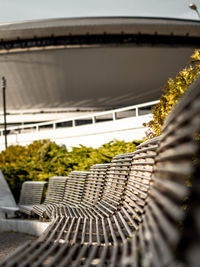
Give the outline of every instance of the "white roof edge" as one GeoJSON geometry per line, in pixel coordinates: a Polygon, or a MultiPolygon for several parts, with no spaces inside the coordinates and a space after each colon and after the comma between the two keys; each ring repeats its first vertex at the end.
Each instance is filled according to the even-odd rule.
{"type": "Polygon", "coordinates": [[[49,19],[29,21],[5,24],[0,24],[0,39],[7,40],[15,40],[18,38],[24,39],[38,37],[45,37],[53,35],[55,36],[59,36],[71,34],[74,35],[97,34],[101,34],[105,33],[111,34],[115,34],[123,32],[129,34],[135,34],[139,33],[148,34],[155,34],[155,32],[158,34],[168,35],[172,33],[175,35],[183,36],[187,35],[200,37],[200,21],[166,18],[137,17],[94,17],[92,18],[67,18],[49,19]]]}

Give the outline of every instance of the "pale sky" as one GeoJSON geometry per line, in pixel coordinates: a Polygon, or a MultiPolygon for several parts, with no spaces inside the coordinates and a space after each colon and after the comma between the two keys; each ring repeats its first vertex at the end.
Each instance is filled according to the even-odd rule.
{"type": "Polygon", "coordinates": [[[191,19],[199,19],[197,13],[187,6],[191,3],[195,3],[200,12],[200,0],[129,0],[0,0],[0,24],[5,23],[39,19],[55,18],[78,17],[86,17],[109,16],[122,16],[161,17],[180,18],[191,19]]]}

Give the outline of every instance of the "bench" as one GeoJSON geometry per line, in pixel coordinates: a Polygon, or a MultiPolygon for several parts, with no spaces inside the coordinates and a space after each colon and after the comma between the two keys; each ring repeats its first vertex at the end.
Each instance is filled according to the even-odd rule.
{"type": "MultiPolygon", "coordinates": [[[[90,172],[84,171],[73,171],[66,177],[52,177],[49,179],[49,183],[47,191],[47,195],[45,200],[43,204],[34,206],[32,211],[41,217],[51,218],[54,210],[55,213],[56,208],[60,207],[64,207],[66,204],[71,206],[76,205],[80,203],[82,199],[82,195],[87,194],[90,199],[92,194],[84,191],[86,178],[88,175],[88,180],[92,179],[90,186],[97,188],[102,184],[102,180],[104,176],[105,169],[107,169],[107,164],[96,164],[90,168],[90,172]],[[95,185],[94,180],[97,180],[95,185]]],[[[96,189],[96,198],[98,194],[96,189]]],[[[88,190],[91,191],[91,188],[88,190]]]]}
{"type": "MultiPolygon", "coordinates": [[[[92,206],[85,205],[84,199],[79,207],[73,208],[71,206],[70,213],[66,211],[70,208],[68,206],[61,215],[58,211],[55,224],[48,233],[43,240],[44,243],[51,236],[50,242],[55,241],[58,243],[62,242],[75,243],[89,243],[106,244],[118,242],[117,240],[124,230],[123,228],[129,229],[128,223],[131,221],[132,231],[126,232],[122,238],[123,239],[127,237],[130,233],[134,232],[137,227],[137,221],[141,219],[135,210],[139,210],[142,214],[144,200],[147,194],[151,174],[159,138],[155,138],[140,145],[135,152],[118,155],[114,157],[107,171],[107,174],[104,181],[104,186],[100,200],[92,206]],[[124,225],[120,228],[120,224],[122,217],[124,225]],[[62,217],[67,217],[67,221],[62,217]],[[130,218],[136,216],[136,219],[130,218]],[[65,222],[65,226],[63,225],[63,221],[65,222]],[[57,225],[60,225],[58,230],[57,225]]],[[[88,188],[90,188],[90,184],[88,182],[88,188]]]]}
{"type": "Polygon", "coordinates": [[[27,215],[31,215],[31,211],[33,207],[34,204],[40,204],[42,199],[44,188],[46,182],[38,181],[27,181],[22,184],[22,188],[20,193],[20,197],[18,205],[18,207],[1,207],[1,209],[5,214],[14,213],[18,212],[17,213],[21,212],[27,214],[27,215]]]}
{"type": "MultiPolygon", "coordinates": [[[[109,215],[113,215],[118,207],[114,207],[115,204],[124,211],[127,209],[135,215],[136,213],[127,202],[126,206],[121,204],[118,200],[120,196],[123,204],[124,200],[124,192],[128,176],[130,179],[127,189],[127,198],[129,203],[134,194],[130,195],[130,186],[135,187],[135,192],[139,193],[141,186],[145,187],[145,192],[149,186],[149,182],[156,153],[158,138],[155,139],[146,142],[139,146],[136,152],[119,155],[113,158],[111,164],[104,164],[100,165],[101,169],[97,166],[95,167],[99,170],[103,171],[104,175],[99,182],[98,174],[94,182],[95,165],[93,168],[93,179],[92,176],[92,172],[86,176],[85,185],[83,189],[82,201],[78,202],[74,206],[74,202],[68,201],[62,208],[58,207],[54,215],[54,221],[36,243],[32,244],[32,247],[29,247],[30,253],[34,252],[31,257],[29,264],[32,262],[33,258],[37,258],[39,254],[44,253],[48,257],[52,250],[52,242],[54,248],[59,247],[61,242],[68,242],[74,244],[78,242],[82,244],[87,243],[92,244],[95,242],[99,244],[108,244],[108,240],[112,243],[113,231],[106,233],[105,228],[110,229],[115,222],[109,219],[109,215]],[[98,197],[88,202],[88,195],[95,195],[97,191],[96,187],[94,186],[97,182],[102,190],[98,190],[98,197]],[[38,242],[42,244],[42,247],[38,246],[38,242]],[[63,236],[67,236],[64,241],[63,236]],[[134,182],[134,175],[136,180],[134,182]],[[92,213],[94,214],[92,218],[92,213]]],[[[130,215],[126,218],[130,220],[130,215]]],[[[133,226],[135,230],[136,223],[133,226]]],[[[23,254],[17,257],[23,257],[23,254]]],[[[75,191],[79,188],[80,184],[75,191]]]]}
{"type": "Polygon", "coordinates": [[[56,213],[52,223],[48,230],[37,240],[31,243],[27,243],[10,257],[3,262],[1,266],[109,266],[199,266],[200,258],[200,230],[199,225],[200,191],[200,146],[199,142],[200,124],[200,77],[196,82],[192,85],[168,117],[163,128],[162,134],[154,144],[149,141],[143,143],[135,152],[114,157],[106,175],[101,198],[97,203],[88,208],[71,207],[74,211],[73,215],[56,213]],[[159,141],[158,149],[155,147],[159,141]],[[150,149],[144,148],[146,144],[150,149]]]}
{"type": "Polygon", "coordinates": [[[67,181],[67,177],[59,177],[55,176],[49,178],[48,186],[45,200],[43,204],[34,205],[31,210],[32,214],[34,214],[38,215],[42,218],[46,217],[48,216],[47,211],[47,206],[52,204],[56,204],[62,201],[66,183],[67,181]]]}
{"type": "Polygon", "coordinates": [[[59,202],[50,204],[46,206],[46,212],[49,218],[52,218],[52,215],[58,207],[62,207],[66,203],[68,202],[72,204],[79,203],[81,199],[81,196],[82,194],[85,181],[85,179],[87,176],[89,172],[85,171],[73,171],[71,172],[70,172],[67,178],[67,182],[64,189],[62,198],[59,202]],[[74,192],[74,187],[76,187],[77,185],[76,192],[74,192]]]}
{"type": "Polygon", "coordinates": [[[69,176],[70,186],[67,184],[64,198],[61,204],[54,208],[54,212],[52,213],[52,217],[62,217],[73,216],[75,207],[80,207],[85,206],[87,207],[96,204],[100,199],[102,193],[104,181],[108,169],[111,164],[96,164],[91,167],[89,172],[75,171],[71,172],[69,176]]]}

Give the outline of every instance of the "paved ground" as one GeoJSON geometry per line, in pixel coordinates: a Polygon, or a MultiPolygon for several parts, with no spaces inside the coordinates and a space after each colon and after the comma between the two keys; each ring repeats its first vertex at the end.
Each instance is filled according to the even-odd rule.
{"type": "Polygon", "coordinates": [[[26,234],[10,232],[0,232],[0,261],[2,260],[10,254],[16,249],[20,246],[24,244],[24,242],[31,240],[35,240],[36,238],[35,236],[31,236],[26,234]]]}

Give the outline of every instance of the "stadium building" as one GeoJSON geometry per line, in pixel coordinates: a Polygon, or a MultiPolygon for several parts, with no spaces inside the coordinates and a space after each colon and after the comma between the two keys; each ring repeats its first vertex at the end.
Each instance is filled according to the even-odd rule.
{"type": "MultiPolygon", "coordinates": [[[[52,19],[6,24],[0,26],[0,75],[6,77],[7,83],[6,95],[7,107],[7,118],[8,126],[20,126],[25,124],[46,122],[54,120],[64,120],[79,115],[125,107],[157,100],[161,95],[163,86],[167,81],[169,77],[174,77],[189,61],[194,49],[200,47],[200,22],[194,21],[159,18],[125,17],[102,17],[100,18],[52,19]]],[[[1,125],[3,122],[3,116],[1,116],[1,125]]],[[[0,101],[2,102],[2,95],[0,101]]]]}

